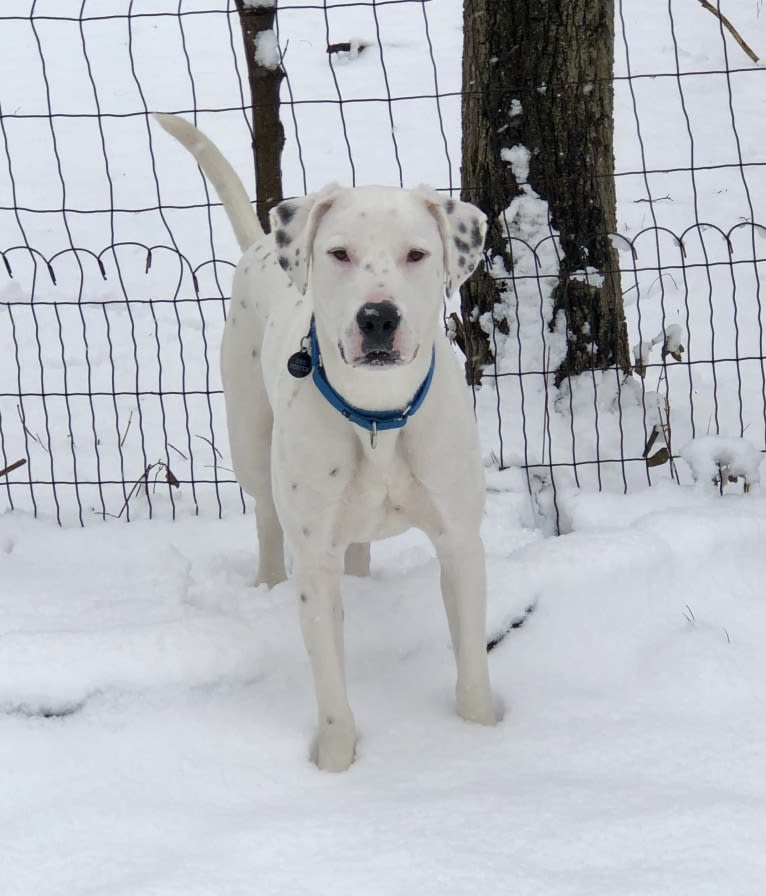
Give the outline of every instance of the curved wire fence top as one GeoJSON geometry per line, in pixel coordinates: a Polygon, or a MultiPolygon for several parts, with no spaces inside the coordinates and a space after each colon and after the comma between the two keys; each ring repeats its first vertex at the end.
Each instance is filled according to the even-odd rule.
{"type": "MultiPolygon", "coordinates": [[[[237,12],[226,0],[98,0],[34,0],[0,11],[0,490],[4,504],[79,523],[94,518],[240,511],[246,505],[231,473],[217,357],[236,249],[228,221],[190,156],[150,122],[149,110],[182,113],[209,133],[250,186],[253,171],[247,77],[237,12]]],[[[600,371],[554,391],[545,295],[552,276],[546,246],[521,228],[511,234],[514,259],[500,327],[490,332],[498,360],[476,397],[487,465],[522,469],[543,486],[558,481],[619,490],[689,473],[671,459],[686,439],[709,432],[746,437],[763,450],[766,440],[761,285],[763,281],[766,161],[760,126],[766,112],[766,78],[733,41],[717,17],[683,0],[616,1],[615,138],[620,264],[630,334],[644,377],[600,371]],[[651,436],[659,426],[670,450],[667,464],[646,466],[658,449],[651,436]],[[662,351],[668,331],[684,346],[679,360],[662,351]]],[[[460,182],[461,3],[456,0],[371,0],[366,2],[278,3],[277,36],[283,59],[282,117],[287,139],[283,159],[285,195],[302,194],[330,182],[414,185],[423,182],[452,193],[473,187],[460,182]]],[[[764,34],[757,4],[730,4],[744,36],[764,34]]]]}

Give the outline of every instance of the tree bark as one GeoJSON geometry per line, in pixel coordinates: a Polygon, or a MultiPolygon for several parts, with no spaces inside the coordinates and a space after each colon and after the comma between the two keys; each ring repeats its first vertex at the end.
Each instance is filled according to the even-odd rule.
{"type": "MultiPolygon", "coordinates": [[[[589,369],[615,366],[629,372],[630,361],[621,292],[618,259],[608,235],[616,231],[613,142],[613,82],[614,0],[464,0],[463,121],[463,198],[476,203],[490,218],[487,249],[513,271],[513,258],[502,216],[513,199],[524,191],[510,164],[502,159],[502,150],[523,146],[530,152],[528,186],[548,203],[551,229],[557,233],[561,250],[559,278],[553,294],[554,316],[562,311],[566,319],[567,354],[555,373],[555,383],[589,369]]],[[[482,368],[492,357],[487,335],[473,322],[477,316],[493,309],[498,297],[496,280],[482,270],[463,289],[461,297],[462,328],[458,328],[466,350],[466,367],[468,382],[479,382],[482,368]]]]}
{"type": "Polygon", "coordinates": [[[259,36],[273,29],[277,6],[245,6],[245,0],[235,0],[242,30],[252,103],[253,146],[256,186],[256,212],[264,231],[268,233],[270,228],[268,213],[271,208],[282,200],[281,155],[285,141],[284,130],[280,120],[280,87],[284,74],[281,64],[269,67],[256,62],[256,46],[259,36]]]}

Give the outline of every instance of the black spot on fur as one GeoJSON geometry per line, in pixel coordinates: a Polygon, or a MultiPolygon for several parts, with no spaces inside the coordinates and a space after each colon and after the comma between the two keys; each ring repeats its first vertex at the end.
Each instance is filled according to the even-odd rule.
{"type": "Polygon", "coordinates": [[[461,221],[458,226],[458,231],[462,234],[466,234],[467,232],[467,227],[465,223],[466,222],[461,221]]]}
{"type": "Polygon", "coordinates": [[[302,603],[306,603],[308,599],[306,594],[304,593],[300,593],[300,600],[302,603]]]}
{"type": "Polygon", "coordinates": [[[292,220],[296,212],[296,208],[286,203],[282,203],[276,207],[276,213],[281,223],[287,225],[292,220]]]}
{"type": "Polygon", "coordinates": [[[472,224],[471,233],[471,244],[473,248],[479,248],[483,242],[481,230],[478,219],[474,219],[472,224]]]}
{"type": "Polygon", "coordinates": [[[454,237],[454,243],[456,247],[459,251],[463,253],[467,253],[470,251],[470,247],[468,243],[459,237],[454,237]]]}
{"type": "Polygon", "coordinates": [[[373,268],[372,264],[368,262],[364,266],[364,270],[368,272],[372,272],[373,268]]]}
{"type": "Polygon", "coordinates": [[[291,489],[292,491],[296,491],[297,489],[297,483],[293,482],[292,484],[291,482],[291,489]]]}
{"type": "Polygon", "coordinates": [[[240,299],[239,303],[242,308],[247,308],[247,301],[244,299],[240,299]]]}
{"type": "Polygon", "coordinates": [[[326,721],[328,725],[333,725],[335,722],[335,718],[332,716],[326,716],[326,721]]]}
{"type": "Polygon", "coordinates": [[[253,347],[251,351],[251,358],[256,359],[257,359],[258,355],[258,351],[257,348],[253,347]]]}
{"type": "Polygon", "coordinates": [[[460,255],[458,259],[458,266],[462,268],[466,266],[466,258],[464,255],[460,255]]]}
{"type": "Polygon", "coordinates": [[[329,474],[332,478],[333,477],[337,476],[339,469],[338,467],[335,467],[330,470],[329,474]]]}
{"type": "Polygon", "coordinates": [[[448,215],[454,212],[456,204],[454,200],[450,199],[445,202],[445,209],[448,215]]]}
{"type": "Polygon", "coordinates": [[[309,527],[305,526],[302,529],[302,533],[305,537],[309,537],[311,533],[311,531],[309,527]]]}
{"type": "Polygon", "coordinates": [[[280,255],[279,258],[279,263],[283,270],[287,271],[290,267],[290,262],[288,258],[280,255]]]}

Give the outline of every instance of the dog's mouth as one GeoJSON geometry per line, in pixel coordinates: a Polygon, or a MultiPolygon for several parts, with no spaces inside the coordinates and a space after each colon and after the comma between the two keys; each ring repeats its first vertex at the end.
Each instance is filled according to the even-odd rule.
{"type": "Polygon", "coordinates": [[[378,367],[383,367],[401,364],[402,360],[400,353],[394,350],[380,349],[375,349],[355,358],[353,362],[353,366],[378,367]]]}
{"type": "Polygon", "coordinates": [[[407,363],[402,357],[400,351],[392,348],[375,348],[352,357],[350,362],[344,348],[342,342],[338,341],[338,348],[343,361],[353,367],[382,368],[400,365],[407,363]]]}

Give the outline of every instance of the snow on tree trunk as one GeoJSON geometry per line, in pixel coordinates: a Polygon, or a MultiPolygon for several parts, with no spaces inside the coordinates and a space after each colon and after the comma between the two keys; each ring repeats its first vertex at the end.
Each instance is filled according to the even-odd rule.
{"type": "Polygon", "coordinates": [[[463,123],[463,197],[478,204],[490,218],[487,247],[493,260],[491,270],[479,270],[461,292],[462,325],[457,325],[457,338],[465,351],[468,382],[480,382],[482,366],[492,360],[489,331],[494,322],[502,336],[512,330],[511,314],[518,314],[520,272],[532,257],[538,277],[536,309],[551,333],[561,334],[546,349],[545,368],[555,370],[555,384],[585,370],[614,366],[630,371],[630,357],[622,302],[617,255],[608,235],[616,230],[613,147],[613,0],[464,0],[463,123]]]}

